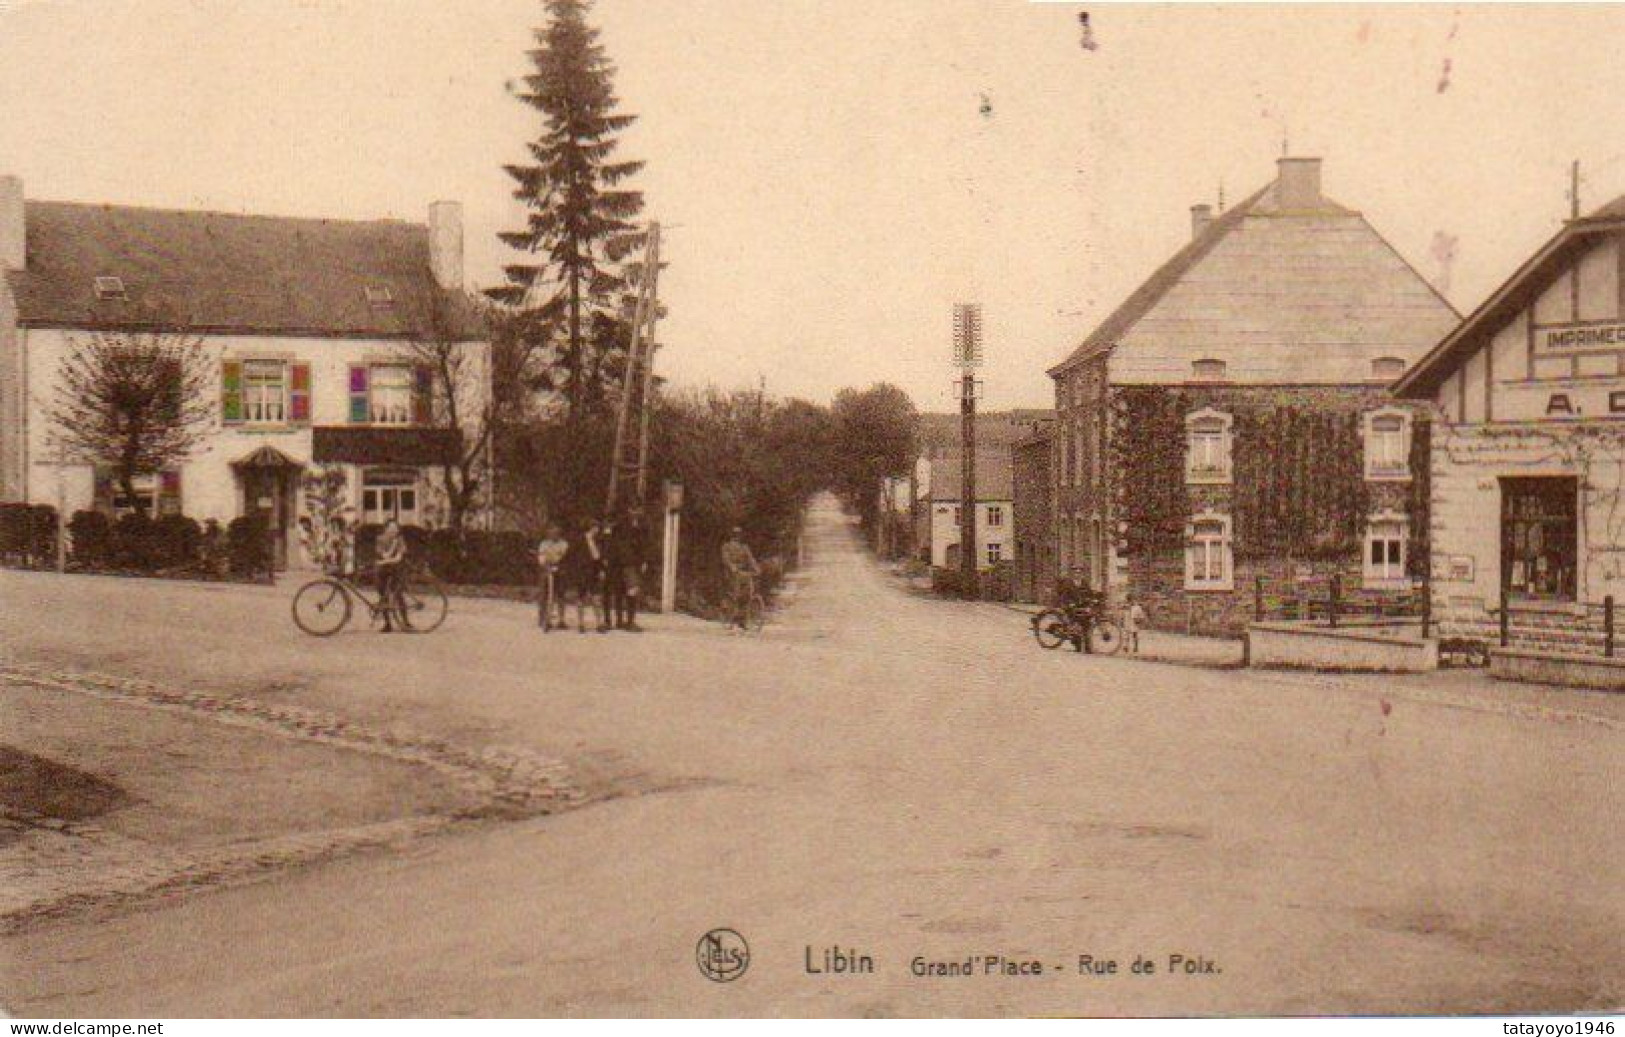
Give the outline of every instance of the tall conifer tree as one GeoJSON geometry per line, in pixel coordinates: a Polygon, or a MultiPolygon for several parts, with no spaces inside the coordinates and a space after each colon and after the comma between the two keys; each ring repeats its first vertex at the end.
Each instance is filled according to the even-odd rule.
{"type": "Polygon", "coordinates": [[[642,193],[619,186],[643,167],[642,161],[614,161],[618,135],[635,121],[635,116],[619,113],[612,82],[614,69],[587,18],[591,0],[544,0],[549,22],[535,33],[538,47],[528,52],[535,71],[524,78],[519,98],[542,114],[542,131],[528,146],[532,164],[505,166],[517,183],[515,194],[530,209],[525,229],[499,235],[506,244],[535,258],[505,266],[507,285],[487,291],[494,299],[535,311],[538,328],[564,326],[565,337],[550,383],[565,394],[571,426],[605,396],[604,374],[618,367],[603,354],[625,335],[603,335],[602,322],[624,323],[624,296],[635,269],[623,268],[622,261],[644,238],[634,220],[644,207],[642,193]]]}

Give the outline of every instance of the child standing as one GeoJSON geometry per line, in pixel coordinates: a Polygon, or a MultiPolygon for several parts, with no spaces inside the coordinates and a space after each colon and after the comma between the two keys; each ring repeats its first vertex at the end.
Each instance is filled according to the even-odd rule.
{"type": "Polygon", "coordinates": [[[536,555],[539,571],[538,603],[539,607],[538,622],[544,632],[552,629],[555,610],[560,628],[565,627],[565,611],[558,584],[559,571],[569,547],[558,523],[550,523],[544,536],[538,546],[536,555]]]}
{"type": "Polygon", "coordinates": [[[1145,610],[1138,601],[1128,598],[1124,614],[1124,634],[1126,646],[1128,653],[1138,655],[1140,647],[1140,630],[1148,618],[1145,610]]]}

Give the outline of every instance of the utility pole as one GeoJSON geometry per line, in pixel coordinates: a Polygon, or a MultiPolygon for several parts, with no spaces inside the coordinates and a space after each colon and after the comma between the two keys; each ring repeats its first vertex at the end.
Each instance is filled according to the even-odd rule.
{"type": "Polygon", "coordinates": [[[958,387],[961,405],[962,494],[959,529],[961,552],[960,557],[962,592],[965,599],[978,599],[978,567],[976,525],[975,445],[976,441],[975,414],[977,383],[974,371],[982,362],[982,315],[980,304],[962,303],[954,307],[954,361],[961,371],[958,387]]]}
{"type": "Polygon", "coordinates": [[[654,221],[649,228],[646,247],[644,273],[634,311],[627,362],[618,409],[605,509],[605,516],[613,516],[618,505],[621,479],[626,474],[628,441],[631,434],[631,413],[635,403],[641,402],[638,458],[631,465],[640,497],[644,488],[647,441],[647,417],[652,366],[653,324],[652,315],[657,307],[655,292],[660,250],[660,224],[654,221]],[[637,383],[640,375],[644,381],[640,391],[637,383]]]}

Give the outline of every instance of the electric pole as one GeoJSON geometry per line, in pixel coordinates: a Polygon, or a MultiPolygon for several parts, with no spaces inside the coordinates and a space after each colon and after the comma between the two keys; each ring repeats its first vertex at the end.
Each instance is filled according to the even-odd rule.
{"type": "Polygon", "coordinates": [[[975,409],[977,389],[975,370],[982,362],[982,315],[980,304],[962,303],[954,307],[954,361],[961,371],[958,387],[961,405],[962,490],[959,528],[961,552],[960,557],[962,592],[966,599],[978,599],[978,565],[976,532],[975,409]]]}
{"type": "Polygon", "coordinates": [[[660,224],[651,222],[647,238],[644,270],[634,311],[626,366],[617,413],[611,465],[604,515],[613,516],[618,505],[621,479],[629,474],[634,477],[640,498],[645,488],[644,466],[646,462],[649,383],[652,377],[653,317],[658,305],[655,292],[660,259],[660,224]],[[637,459],[629,464],[627,459],[633,407],[641,409],[637,459]],[[640,393],[638,383],[640,376],[643,382],[640,393]]]}

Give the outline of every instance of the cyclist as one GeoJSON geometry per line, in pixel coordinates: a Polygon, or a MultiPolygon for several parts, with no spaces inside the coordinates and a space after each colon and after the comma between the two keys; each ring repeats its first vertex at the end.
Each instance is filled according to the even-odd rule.
{"type": "Polygon", "coordinates": [[[731,614],[730,629],[748,630],[749,612],[756,579],[760,572],[760,567],[749,547],[744,541],[741,527],[733,526],[728,540],[721,547],[721,558],[728,578],[732,609],[731,614]]]}
{"type": "Polygon", "coordinates": [[[398,618],[403,630],[408,628],[402,584],[402,574],[407,552],[406,542],[397,520],[390,518],[377,539],[375,564],[384,632],[393,632],[392,616],[398,618]]]}

